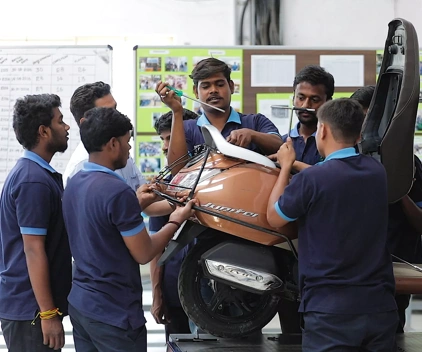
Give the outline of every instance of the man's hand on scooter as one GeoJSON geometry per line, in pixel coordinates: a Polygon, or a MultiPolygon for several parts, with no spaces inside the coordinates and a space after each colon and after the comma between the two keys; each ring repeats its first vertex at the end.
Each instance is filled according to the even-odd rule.
{"type": "Polygon", "coordinates": [[[252,140],[252,136],[254,132],[253,130],[247,128],[243,128],[241,129],[233,130],[230,134],[226,139],[229,143],[245,148],[249,146],[251,144],[252,140]]]}
{"type": "Polygon", "coordinates": [[[293,147],[292,141],[290,137],[288,137],[286,142],[282,144],[278,152],[277,153],[277,160],[281,167],[287,167],[291,168],[296,159],[296,155],[295,151],[293,147]]]}
{"type": "Polygon", "coordinates": [[[160,200],[161,198],[152,190],[156,189],[160,191],[162,191],[159,185],[157,184],[153,184],[149,183],[151,184],[144,184],[139,187],[136,192],[136,195],[138,199],[138,201],[142,209],[146,208],[147,207],[153,203],[160,200]]]}
{"type": "Polygon", "coordinates": [[[199,206],[199,201],[195,199],[191,199],[191,200],[187,202],[185,206],[177,206],[173,213],[171,213],[169,221],[174,221],[180,223],[180,224],[194,215],[195,211],[195,210],[191,208],[195,205],[195,206],[199,206]]]}

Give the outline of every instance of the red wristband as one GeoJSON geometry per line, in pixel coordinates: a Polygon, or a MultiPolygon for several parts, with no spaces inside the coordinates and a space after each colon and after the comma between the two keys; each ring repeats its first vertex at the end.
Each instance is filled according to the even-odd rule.
{"type": "Polygon", "coordinates": [[[181,225],[179,222],[173,221],[169,221],[165,224],[167,225],[168,224],[173,224],[177,226],[177,229],[179,229],[181,225]]]}

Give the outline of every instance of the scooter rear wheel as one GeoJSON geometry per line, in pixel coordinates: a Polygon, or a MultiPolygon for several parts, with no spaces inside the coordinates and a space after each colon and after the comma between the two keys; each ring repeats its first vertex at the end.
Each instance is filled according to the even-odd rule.
{"type": "Polygon", "coordinates": [[[226,284],[205,278],[200,261],[202,255],[216,244],[212,240],[195,245],[184,260],[180,271],[178,285],[180,301],[184,310],[191,320],[201,329],[215,336],[233,338],[247,336],[261,329],[270,322],[277,312],[279,296],[274,294],[266,294],[262,295],[250,293],[230,286],[226,284]]]}

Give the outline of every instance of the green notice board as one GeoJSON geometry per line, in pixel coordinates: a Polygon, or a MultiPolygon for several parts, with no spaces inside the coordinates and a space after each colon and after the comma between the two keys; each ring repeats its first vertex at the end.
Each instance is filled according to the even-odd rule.
{"type": "MultiPolygon", "coordinates": [[[[136,97],[136,134],[135,143],[137,147],[144,141],[146,136],[155,136],[154,123],[162,114],[169,111],[168,107],[162,103],[155,91],[156,86],[159,81],[166,81],[189,96],[195,98],[193,91],[193,80],[188,76],[199,61],[206,58],[214,57],[227,63],[231,68],[232,72],[231,77],[234,83],[235,88],[231,103],[232,107],[238,111],[242,111],[243,81],[243,49],[195,48],[155,48],[135,47],[136,97]]],[[[182,103],[186,109],[202,114],[200,104],[182,97],[182,103]]],[[[145,161],[143,156],[136,152],[136,164],[142,169],[141,160],[145,161]]],[[[161,163],[163,167],[164,158],[160,155],[161,163]]],[[[145,176],[150,176],[151,172],[145,172],[145,176]]]]}
{"type": "MultiPolygon", "coordinates": [[[[158,81],[166,81],[178,89],[182,90],[188,95],[194,97],[193,90],[193,82],[190,78],[189,75],[195,66],[200,60],[211,57],[215,57],[227,63],[232,68],[232,73],[231,77],[235,85],[235,91],[232,97],[232,106],[239,111],[242,109],[242,51],[241,49],[200,49],[196,48],[156,49],[138,47],[136,50],[136,65],[137,131],[139,133],[155,132],[153,126],[155,120],[163,113],[169,110],[161,101],[159,97],[154,91],[158,81]]],[[[186,108],[193,111],[200,112],[200,104],[188,99],[182,98],[182,102],[186,108]]]]}

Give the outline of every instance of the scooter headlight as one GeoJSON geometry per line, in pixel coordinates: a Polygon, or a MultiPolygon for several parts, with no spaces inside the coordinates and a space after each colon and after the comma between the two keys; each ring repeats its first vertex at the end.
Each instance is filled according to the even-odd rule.
{"type": "Polygon", "coordinates": [[[283,286],[283,282],[277,276],[257,270],[220,262],[212,260],[206,259],[205,264],[208,271],[212,276],[245,286],[248,286],[260,291],[270,291],[278,289],[283,286]]]}

